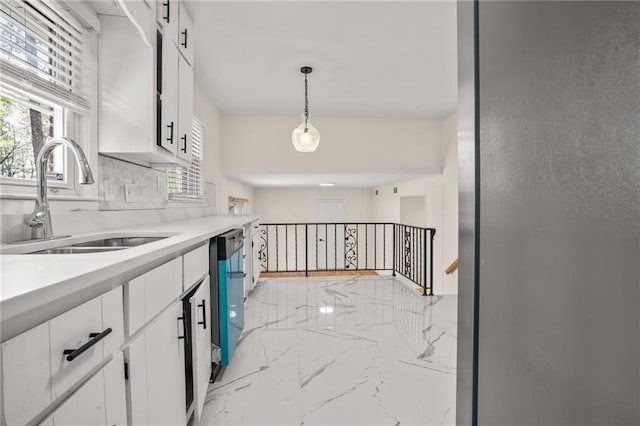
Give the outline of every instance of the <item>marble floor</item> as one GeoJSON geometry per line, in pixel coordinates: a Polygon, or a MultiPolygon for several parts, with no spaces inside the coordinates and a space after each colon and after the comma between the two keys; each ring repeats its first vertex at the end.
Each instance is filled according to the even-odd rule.
{"type": "Polygon", "coordinates": [[[210,385],[200,425],[430,425],[455,423],[456,325],[457,297],[453,296],[422,297],[413,289],[389,276],[322,278],[280,278],[261,281],[247,299],[245,310],[245,329],[231,363],[215,383],[210,385]]]}

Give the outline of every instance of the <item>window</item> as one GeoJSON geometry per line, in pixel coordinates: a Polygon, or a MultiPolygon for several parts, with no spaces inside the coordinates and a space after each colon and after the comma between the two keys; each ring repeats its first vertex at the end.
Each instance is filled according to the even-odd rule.
{"type": "MultiPolygon", "coordinates": [[[[16,179],[36,179],[35,157],[48,138],[61,135],[63,108],[45,104],[37,104],[33,102],[24,102],[18,97],[11,97],[0,91],[0,177],[16,179]]],[[[65,182],[65,152],[60,146],[50,156],[48,166],[48,179],[58,182],[65,182]]]]}
{"type": "Polygon", "coordinates": [[[167,175],[168,191],[170,199],[200,199],[203,197],[202,188],[202,169],[204,130],[202,123],[194,117],[192,126],[191,165],[188,169],[180,167],[167,169],[167,175]]]}
{"type": "MultiPolygon", "coordinates": [[[[88,31],[67,11],[62,9],[57,2],[2,0],[0,4],[0,119],[0,174],[3,183],[21,183],[32,184],[35,177],[35,158],[40,148],[48,138],[56,136],[73,136],[69,130],[75,127],[89,111],[86,64],[88,31]]],[[[68,172],[64,149],[58,147],[49,159],[48,179],[60,183],[73,182],[68,172]]]]}

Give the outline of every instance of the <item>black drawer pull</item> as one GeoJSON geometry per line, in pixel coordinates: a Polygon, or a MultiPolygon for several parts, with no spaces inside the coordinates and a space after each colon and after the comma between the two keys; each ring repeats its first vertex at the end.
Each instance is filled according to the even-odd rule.
{"type": "Polygon", "coordinates": [[[186,134],[180,138],[183,140],[184,144],[183,148],[180,149],[185,153],[187,152],[187,136],[186,134]]]}
{"type": "Polygon", "coordinates": [[[187,41],[188,33],[188,29],[185,29],[182,33],[184,36],[184,42],[180,44],[186,49],[187,47],[187,41]]]}
{"type": "Polygon", "coordinates": [[[63,355],[67,355],[66,358],[67,361],[72,361],[112,332],[112,328],[108,328],[100,333],[89,333],[90,340],[79,348],[75,349],[66,349],[63,351],[63,355]]]}
{"type": "Polygon", "coordinates": [[[184,339],[188,346],[189,342],[187,330],[186,318],[186,314],[183,310],[181,317],[178,317],[178,321],[182,321],[183,336],[178,335],[178,339],[184,339]]]}
{"type": "Polygon", "coordinates": [[[205,329],[207,328],[206,321],[206,301],[207,300],[203,299],[201,304],[200,304],[197,306],[202,308],[202,321],[199,321],[198,324],[203,325],[203,329],[205,329]]]}
{"type": "Polygon", "coordinates": [[[169,141],[172,145],[173,143],[174,135],[173,137],[174,129],[174,123],[172,120],[171,124],[167,125],[167,126],[170,130],[170,134],[166,141],[169,141]]]}
{"type": "Polygon", "coordinates": [[[163,7],[167,8],[166,9],[166,16],[163,16],[163,19],[168,23],[170,23],[170,0],[167,0],[167,1],[163,3],[163,7]]]}

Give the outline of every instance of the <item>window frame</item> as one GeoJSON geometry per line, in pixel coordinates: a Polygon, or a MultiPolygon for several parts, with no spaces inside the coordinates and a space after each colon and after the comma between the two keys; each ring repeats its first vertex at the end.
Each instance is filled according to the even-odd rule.
{"type": "Polygon", "coordinates": [[[192,118],[192,145],[191,143],[192,151],[191,156],[193,159],[194,137],[196,125],[200,128],[200,132],[201,136],[200,141],[200,153],[199,157],[200,163],[200,172],[198,177],[199,185],[199,195],[191,195],[180,193],[173,193],[169,192],[169,169],[187,169],[181,167],[167,168],[166,172],[167,176],[167,188],[168,204],[171,205],[173,201],[179,204],[190,203],[197,204],[201,204],[205,203],[204,184],[204,168],[205,136],[206,128],[202,122],[194,115],[192,118]]]}
{"type": "MultiPolygon", "coordinates": [[[[46,100],[45,103],[52,104],[63,113],[54,119],[61,122],[55,125],[60,125],[59,136],[69,137],[78,143],[85,152],[95,177],[97,178],[97,158],[98,146],[97,137],[98,129],[97,125],[98,117],[97,107],[98,95],[98,66],[88,66],[85,76],[87,88],[86,95],[91,107],[88,111],[80,112],[64,105],[65,99],[60,99],[57,103],[53,100],[46,100]]],[[[64,161],[64,181],[47,180],[47,185],[51,199],[57,199],[87,201],[98,201],[98,184],[88,185],[81,185],[77,183],[77,173],[75,160],[65,148],[64,161]]],[[[0,176],[0,199],[37,199],[37,179],[19,179],[0,176]]],[[[98,29],[93,23],[99,23],[95,14],[95,22],[89,22],[85,17],[81,17],[84,27],[85,61],[90,64],[97,64],[98,58],[98,29]]],[[[42,100],[41,96],[22,87],[15,86],[5,82],[7,86],[16,91],[37,100],[42,100]]],[[[67,12],[74,18],[78,18],[78,12],[71,7],[67,12]]]]}

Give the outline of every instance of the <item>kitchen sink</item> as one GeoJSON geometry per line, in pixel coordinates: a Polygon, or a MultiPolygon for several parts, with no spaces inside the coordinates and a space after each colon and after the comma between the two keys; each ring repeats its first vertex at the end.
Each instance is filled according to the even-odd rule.
{"type": "MultiPolygon", "coordinates": [[[[140,246],[165,239],[176,234],[155,235],[135,234],[119,234],[105,235],[97,240],[95,236],[87,242],[79,238],[71,238],[65,241],[61,240],[52,240],[34,243],[31,247],[17,246],[4,247],[1,253],[4,254],[78,254],[112,252],[140,246]]],[[[84,240],[91,238],[85,237],[84,240]]]]}
{"type": "Polygon", "coordinates": [[[123,237],[121,238],[109,238],[74,244],[70,245],[72,247],[113,248],[123,248],[134,247],[157,241],[161,240],[168,237],[123,237]]]}
{"type": "Polygon", "coordinates": [[[116,251],[121,250],[127,247],[60,247],[58,248],[54,248],[33,252],[28,254],[76,254],[95,253],[116,251]]]}

